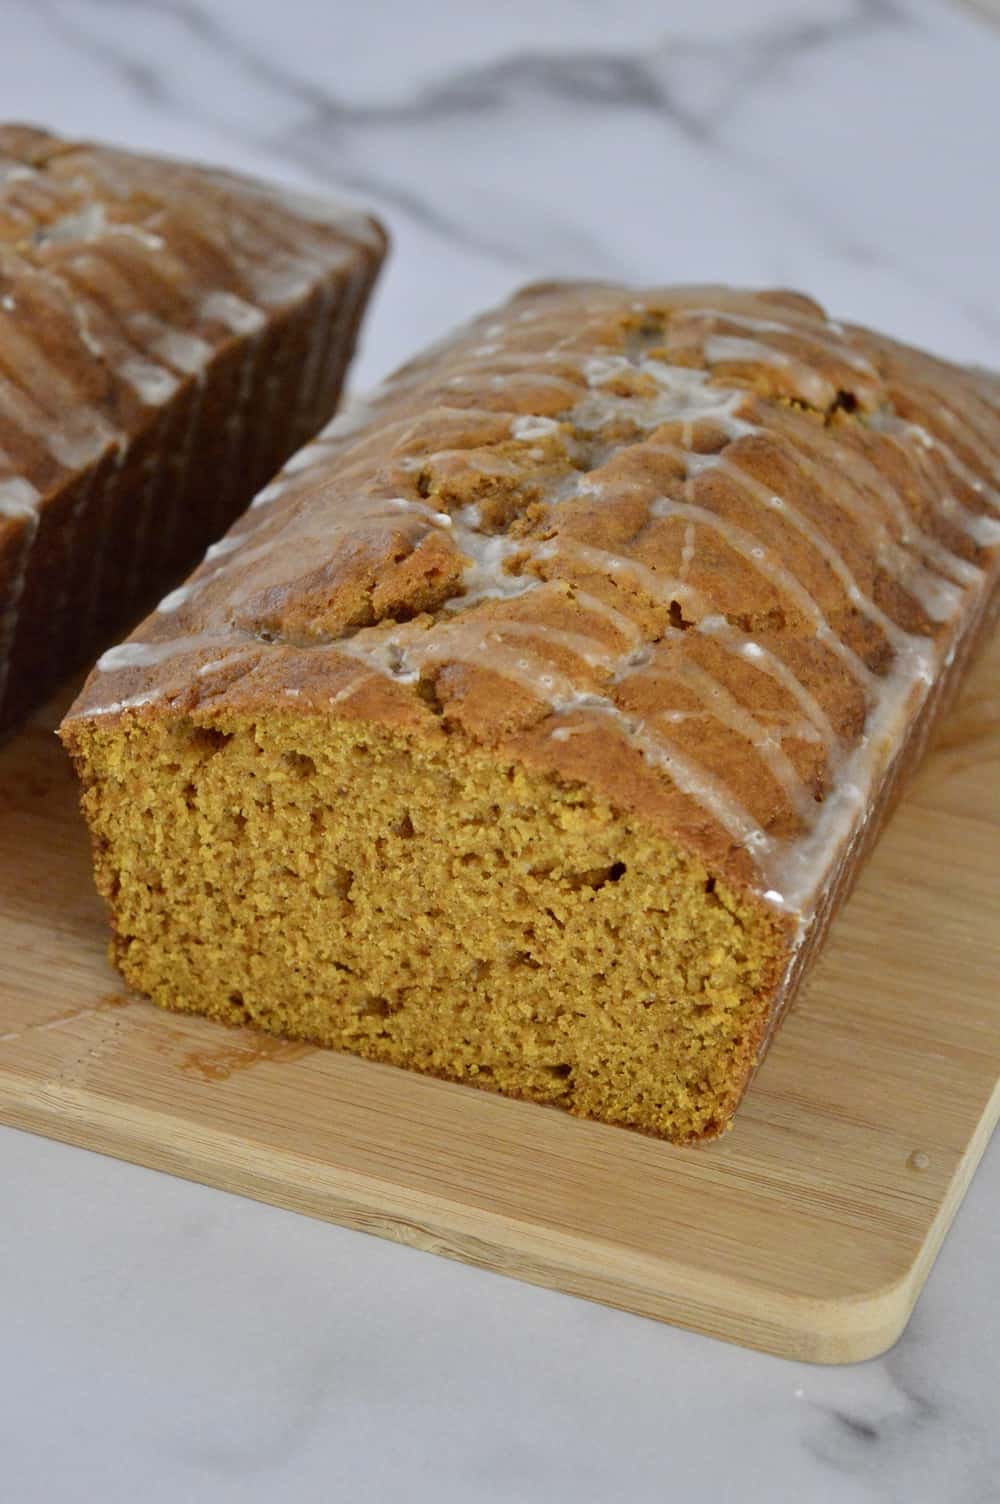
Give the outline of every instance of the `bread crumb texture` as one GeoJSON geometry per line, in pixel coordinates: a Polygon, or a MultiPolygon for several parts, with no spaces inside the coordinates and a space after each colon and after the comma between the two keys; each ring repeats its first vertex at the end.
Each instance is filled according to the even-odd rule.
{"type": "Polygon", "coordinates": [[[136,721],[86,732],[86,757],[98,781],[84,801],[96,843],[98,884],[116,914],[113,959],[129,982],[166,1006],[314,1042],[681,1140],[712,1135],[732,1114],[762,1029],[778,946],[768,915],[714,882],[703,865],[588,792],[454,746],[447,736],[414,740],[377,728],[281,715],[255,725],[191,718],[168,723],[136,721]]]}

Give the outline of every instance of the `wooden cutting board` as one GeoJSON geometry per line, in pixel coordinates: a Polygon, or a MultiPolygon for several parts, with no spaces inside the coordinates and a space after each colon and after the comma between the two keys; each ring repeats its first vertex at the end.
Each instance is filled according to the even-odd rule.
{"type": "Polygon", "coordinates": [[[42,715],[0,753],[0,1117],[10,1124],[772,1352],[825,1363],[875,1356],[896,1340],[1000,1112],[1000,643],[983,660],[872,859],[800,1002],[789,1017],[728,1138],[702,1150],[681,1150],[629,1133],[328,1052],[166,1013],[128,996],[106,961],[104,919],[90,882],[86,841],[68,766],[51,732],[59,706],[42,715]]]}

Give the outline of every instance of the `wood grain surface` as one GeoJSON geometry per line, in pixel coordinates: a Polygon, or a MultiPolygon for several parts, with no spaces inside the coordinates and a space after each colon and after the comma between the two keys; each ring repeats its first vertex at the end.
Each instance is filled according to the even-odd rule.
{"type": "Polygon", "coordinates": [[[70,771],[51,730],[61,706],[51,706],[0,752],[0,1121],[764,1350],[822,1362],[846,1362],[882,1352],[901,1332],[1000,1111],[1000,643],[980,662],[879,846],[726,1140],[703,1149],[685,1150],[499,1097],[159,1010],[127,994],[105,959],[105,921],[91,885],[87,846],[70,771]]]}

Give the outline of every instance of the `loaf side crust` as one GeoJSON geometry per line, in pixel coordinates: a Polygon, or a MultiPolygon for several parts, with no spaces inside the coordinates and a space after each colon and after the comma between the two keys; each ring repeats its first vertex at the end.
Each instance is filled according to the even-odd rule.
{"type": "Polygon", "coordinates": [[[14,723],[58,681],[136,620],[230,523],[274,470],[330,417],[335,408],[363,309],[384,252],[384,236],[375,222],[355,211],[229,173],[68,141],[27,126],[1,126],[0,131],[0,728],[14,723]]]}

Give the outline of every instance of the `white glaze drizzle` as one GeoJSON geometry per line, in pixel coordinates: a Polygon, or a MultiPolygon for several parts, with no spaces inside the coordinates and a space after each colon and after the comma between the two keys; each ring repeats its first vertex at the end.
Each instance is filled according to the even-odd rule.
{"type": "Polygon", "coordinates": [[[33,237],[35,244],[42,245],[50,242],[91,241],[102,235],[107,230],[107,215],[105,205],[96,201],[91,201],[51,222],[40,225],[33,237]]]}
{"type": "MultiPolygon", "coordinates": [[[[1000,480],[1000,462],[992,446],[1000,444],[1000,417],[995,416],[987,408],[976,422],[967,412],[959,414],[935,398],[935,394],[913,382],[913,389],[922,392],[933,406],[937,420],[951,432],[957,442],[969,450],[993,480],[1000,480]]],[[[936,436],[932,434],[930,439],[935,442],[936,436]]]]}
{"type": "MultiPolygon", "coordinates": [[[[871,426],[892,437],[911,461],[920,465],[920,451],[938,454],[946,468],[995,512],[1000,512],[1000,489],[987,483],[975,472],[946,444],[922,425],[901,419],[897,415],[881,412],[871,416],[871,426]],[[906,440],[912,441],[919,448],[915,449],[906,440]]],[[[978,514],[970,513],[958,503],[957,498],[949,497],[949,513],[966,516],[974,526],[991,520],[978,514]]]]}
{"type": "Polygon", "coordinates": [[[599,616],[610,624],[622,636],[633,650],[645,642],[645,637],[640,627],[625,613],[620,611],[596,596],[578,587],[574,586],[572,591],[574,602],[590,614],[599,616]]]}
{"type": "MultiPolygon", "coordinates": [[[[838,498],[838,505],[848,512],[871,537],[880,562],[890,561],[893,574],[906,587],[911,580],[918,599],[921,589],[934,590],[939,587],[934,575],[965,585],[974,584],[981,578],[982,571],[921,530],[896,493],[868,458],[843,444],[837,446],[838,477],[849,481],[858,504],[854,505],[844,496],[838,498]],[[898,530],[898,542],[872,509],[864,504],[864,497],[872,498],[889,512],[898,530]],[[931,562],[932,572],[923,568],[912,556],[931,562]]],[[[818,494],[825,489],[821,449],[812,436],[800,431],[791,442],[796,465],[812,479],[818,494]],[[809,454],[815,455],[818,463],[809,458],[809,454]]],[[[939,509],[945,515],[956,509],[963,510],[960,525],[972,536],[969,525],[976,520],[956,503],[954,509],[942,504],[939,509]]]]}
{"type": "MultiPolygon", "coordinates": [[[[372,628],[334,645],[337,651],[359,659],[387,677],[404,684],[415,684],[422,668],[437,661],[464,662],[483,669],[519,686],[559,716],[581,712],[609,723],[652,764],[667,771],[680,791],[707,810],[736,840],[764,861],[776,844],[711,773],[688,760],[659,729],[622,710],[612,699],[596,690],[579,690],[573,680],[527,648],[513,649],[504,644],[503,635],[513,624],[483,620],[449,623],[425,643],[406,642],[405,646],[372,628]]],[[[527,622],[523,626],[537,638],[540,628],[527,622]]]]}
{"type": "MultiPolygon", "coordinates": [[[[686,446],[659,445],[686,467],[688,491],[698,473],[716,466],[760,505],[773,508],[821,556],[854,608],[882,629],[895,654],[890,674],[877,677],[839,637],[812,595],[752,531],[689,499],[660,498],[653,515],[676,515],[685,522],[680,574],[676,579],[587,543],[561,536],[545,542],[484,532],[474,505],[450,515],[409,497],[389,497],[363,513],[366,520],[394,511],[418,515],[427,526],[447,531],[465,560],[465,593],[445,603],[449,612],[424,640],[397,640],[381,628],[367,629],[324,646],[402,684],[414,684],[424,668],[437,662],[469,662],[519,684],[560,717],[581,714],[610,724],[755,856],[771,904],[803,915],[833,853],[849,841],[902,726],[928,691],[941,656],[932,641],[906,633],[862,590],[839,549],[803,512],[756,480],[726,456],[689,453],[694,424],[705,419],[720,425],[730,441],[756,430],[737,414],[746,393],[709,382],[705,372],[611,355],[583,362],[588,391],[558,419],[513,415],[510,436],[522,444],[553,437],[572,445],[570,429],[599,438],[604,426],[626,417],[646,436],[666,422],[680,422],[686,446]],[[469,619],[459,615],[484,601],[502,601],[545,586],[546,577],[523,568],[562,557],[613,582],[630,581],[656,602],[676,601],[697,616],[695,628],[781,686],[803,711],[804,722],[766,725],[698,663],[681,660],[679,675],[715,719],[756,747],[802,821],[805,833],[791,842],[775,842],[710,774],[671,744],[667,727],[689,718],[691,712],[664,712],[651,724],[628,714],[605,692],[579,689],[545,657],[545,644],[563,648],[606,677],[606,688],[621,684],[649,662],[632,618],[575,584],[568,587],[578,606],[622,633],[629,647],[617,656],[597,637],[504,618],[469,619]],[[711,528],[795,604],[865,692],[869,707],[864,736],[846,753],[822,705],[782,659],[711,611],[686,577],[696,560],[697,527],[711,528]],[[784,736],[797,736],[823,744],[831,767],[830,790],[819,806],[780,744],[784,736]],[[661,391],[626,397],[601,388],[636,373],[652,375],[661,391]],[[523,649],[510,644],[518,636],[529,640],[523,649]]],[[[940,622],[956,619],[969,591],[982,580],[982,571],[919,530],[896,494],[867,459],[841,447],[851,492],[838,494],[835,504],[866,528],[882,563],[940,622]],[[865,497],[881,502],[898,528],[898,537],[864,503],[865,497]]],[[[254,503],[263,506],[295,485],[297,475],[329,462],[339,445],[366,431],[371,414],[363,404],[320,435],[254,503]]],[[[575,475],[547,500],[552,504],[582,494],[602,495],[602,481],[575,475]]],[[[792,443],[795,461],[817,484],[823,472],[803,453],[809,442],[798,435],[792,443]]],[[[752,340],[752,359],[799,366],[797,359],[752,340]]],[[[834,352],[860,372],[872,371],[867,359],[840,347],[834,352]]],[[[333,704],[350,697],[368,678],[362,673],[330,699],[333,704]]],[[[526,378],[524,371],[497,372],[494,389],[526,378]]],[[[587,729],[575,723],[550,730],[558,742],[587,729]]],[[[954,503],[971,537],[983,521],[954,503]]],[[[565,381],[532,368],[528,380],[565,387],[565,381]]],[[[182,652],[206,645],[209,633],[180,640],[182,652]]],[[[153,663],[171,655],[170,644],[156,643],[153,663]]],[[[803,330],[778,324],[772,328],[802,339],[803,330]]],[[[751,332],[771,332],[771,321],[757,321],[751,332]]],[[[453,386],[468,379],[461,373],[448,379],[453,386]]],[[[949,447],[931,439],[947,460],[949,447]]]]}
{"type": "Polygon", "coordinates": [[[100,259],[91,248],[74,255],[61,272],[48,265],[44,270],[45,277],[59,292],[76,322],[82,341],[128,385],[145,406],[161,407],[173,397],[178,387],[178,377],[163,364],[150,358],[150,351],[144,339],[136,339],[117,314],[118,307],[127,307],[134,290],[113,264],[100,259]],[[109,292],[113,294],[104,306],[97,295],[109,292]],[[94,320],[102,332],[98,336],[94,331],[94,320]]]}
{"type": "MultiPolygon", "coordinates": [[[[633,560],[619,560],[606,551],[568,539],[542,545],[504,538],[504,548],[495,550],[499,560],[518,553],[538,561],[555,558],[561,553],[593,568],[599,575],[632,579],[654,600],[668,605],[673,600],[685,601],[695,612],[705,610],[701,595],[678,579],[673,581],[633,560]]],[[[723,642],[726,649],[752,660],[755,667],[780,683],[795,698],[807,715],[812,734],[819,736],[831,757],[840,745],[826,714],[780,659],[730,626],[722,617],[705,616],[697,627],[723,642]]],[[[478,562],[466,570],[466,586],[472,583],[474,589],[446,604],[457,610],[467,608],[471,600],[512,598],[543,586],[545,579],[529,575],[508,575],[500,569],[491,569],[491,557],[480,547],[478,562]],[[477,575],[486,569],[494,583],[476,588],[477,575]]],[[[406,498],[390,498],[387,505],[423,516],[428,522],[452,529],[463,552],[472,548],[469,532],[477,522],[475,508],[467,507],[454,517],[433,510],[427,503],[406,498]]],[[[575,602],[592,614],[600,615],[625,636],[633,649],[645,639],[631,617],[574,586],[575,602]]],[[[494,625],[506,632],[523,632],[568,645],[568,634],[506,619],[494,625]]],[[[598,638],[590,638],[590,651],[580,653],[591,664],[610,662],[598,638]]],[[[632,656],[616,660],[614,678],[619,679],[635,666],[632,656]]]]}
{"type": "Polygon", "coordinates": [[[557,544],[545,544],[535,550],[535,558],[556,558],[561,552],[612,580],[632,580],[654,602],[668,606],[677,601],[698,616],[694,629],[713,638],[727,652],[752,663],[755,669],[771,678],[795,699],[805,714],[814,734],[822,741],[831,764],[835,764],[841,744],[828,717],[818,702],[780,658],[734,626],[723,616],[711,613],[702,595],[683,581],[666,577],[633,560],[619,559],[605,550],[562,538],[557,544]]]}
{"type": "MultiPolygon", "coordinates": [[[[101,265],[91,257],[72,263],[76,277],[72,282],[51,267],[38,268],[35,273],[53,288],[72,317],[80,338],[90,352],[110,365],[146,406],[162,407],[174,397],[180,383],[174,373],[158,362],[148,360],[142,327],[137,328],[138,342],[89,293],[93,285],[123,289],[127,307],[129,288],[113,267],[101,265]],[[95,336],[92,321],[95,317],[102,324],[102,337],[95,336]]],[[[75,402],[71,406],[72,418],[54,426],[46,419],[36,424],[54,457],[68,468],[77,469],[93,462],[109,444],[124,445],[124,435],[110,428],[102,415],[75,402]],[[67,432],[68,423],[76,425],[76,433],[67,432]]],[[[150,528],[155,495],[160,484],[159,467],[150,465],[136,510],[130,566],[125,586],[127,598],[134,597],[142,566],[144,551],[150,528]]],[[[73,225],[82,232],[77,238],[93,239],[104,226],[103,211],[73,225]]],[[[67,383],[39,353],[28,369],[45,369],[48,383],[57,391],[67,383]]],[[[159,319],[151,322],[162,331],[159,319]]],[[[144,332],[149,335],[149,320],[144,332]]]]}
{"type": "Polygon", "coordinates": [[[763,724],[706,670],[689,659],[680,659],[675,669],[681,681],[694,690],[717,721],[749,742],[761,756],[772,775],[782,788],[791,806],[805,825],[811,824],[815,813],[815,801],[798,772],[783,750],[780,736],[763,724]]]}
{"type": "Polygon", "coordinates": [[[204,294],[199,305],[198,312],[200,319],[206,322],[219,322],[231,332],[244,335],[258,333],[266,323],[266,314],[259,307],[228,291],[213,290],[204,294]]]}
{"type": "Polygon", "coordinates": [[[516,416],[511,422],[510,429],[512,438],[521,441],[531,441],[560,434],[562,426],[556,419],[541,417],[534,417],[530,416],[516,416]]]}
{"type": "MultiPolygon", "coordinates": [[[[875,677],[858,655],[835,632],[815,598],[801,583],[795,574],[771,554],[756,535],[704,506],[663,497],[653,502],[650,510],[654,516],[676,516],[690,520],[716,532],[725,543],[747,561],[748,566],[769,581],[778,592],[788,597],[814,626],[817,640],[842,660],[858,683],[875,689],[875,677]]],[[[792,515],[781,498],[768,492],[768,504],[791,519],[792,515]]],[[[727,466],[733,478],[742,476],[737,466],[727,466]]]]}
{"type": "MultiPolygon", "coordinates": [[[[170,537],[188,479],[202,413],[205,371],[216,347],[193,331],[172,327],[148,311],[127,312],[135,288],[120,275],[112,259],[96,260],[98,242],[121,242],[123,254],[154,256],[165,275],[187,292],[191,270],[150,223],[120,223],[110,217],[141,180],[170,203],[179,187],[183,202],[186,172],[169,184],[165,169],[134,159],[88,158],[91,175],[59,180],[13,160],[0,160],[0,185],[5,191],[4,211],[12,220],[22,220],[34,251],[8,246],[1,252],[15,261],[28,286],[45,284],[57,295],[83,347],[134,391],[143,406],[166,409],[179,392],[178,372],[196,378],[187,426],[177,459],[166,465],[150,465],[135,508],[133,558],[126,593],[137,577],[158,491],[172,480],[172,513],[163,517],[163,537],[170,537]]],[[[116,479],[128,454],[127,438],[100,411],[81,402],[78,390],[19,322],[6,323],[2,333],[5,352],[17,370],[30,374],[31,388],[0,382],[0,410],[24,436],[38,442],[66,471],[92,470],[78,481],[79,493],[66,524],[68,558],[74,559],[73,541],[85,509],[94,512],[100,541],[106,543],[116,479]],[[111,451],[112,462],[98,470],[96,462],[111,451]]],[[[281,216],[259,233],[251,218],[238,249],[257,257],[261,284],[274,298],[299,296],[306,286],[323,286],[328,301],[336,292],[330,272],[354,256],[346,239],[341,246],[311,235],[307,251],[301,225],[293,231],[290,251],[281,216]]],[[[39,517],[39,502],[26,477],[0,482],[0,514],[23,517],[26,523],[0,629],[0,699],[9,669],[9,653],[39,517]]],[[[371,224],[355,212],[227,177],[235,194],[259,196],[316,224],[339,226],[348,238],[374,245],[379,240],[371,224]]],[[[192,284],[189,290],[206,322],[220,321],[231,332],[245,335],[262,329],[267,316],[255,304],[230,292],[192,284]]],[[[345,310],[327,336],[328,318],[320,320],[312,344],[318,358],[344,338],[345,310]]],[[[104,553],[101,546],[87,552],[94,558],[92,587],[83,630],[91,629],[99,600],[104,553]]],[[[69,590],[68,575],[54,601],[53,628],[59,623],[69,590]]],[[[20,300],[4,290],[0,303],[3,315],[20,313],[20,300]]],[[[145,703],[145,696],[129,696],[118,708],[145,703]]],[[[359,273],[350,283],[358,293],[366,276],[359,273]]]]}
{"type": "Polygon", "coordinates": [[[178,378],[163,365],[139,358],[127,358],[119,363],[117,368],[120,375],[132,388],[144,404],[151,406],[163,406],[175,396],[179,386],[178,378]]]}
{"type": "Polygon", "coordinates": [[[245,540],[244,535],[226,535],[208,547],[204,555],[207,562],[231,553],[242,546],[245,540]]]}
{"type": "Polygon", "coordinates": [[[14,425],[48,451],[58,464],[70,470],[79,468],[93,460],[121,436],[100,411],[81,403],[79,390],[16,322],[5,321],[2,332],[5,354],[16,369],[31,373],[33,380],[31,391],[17,387],[10,381],[0,382],[0,409],[6,412],[14,425]],[[44,391],[63,415],[58,419],[41,404],[35,390],[44,391]]]}
{"type": "Polygon", "coordinates": [[[230,644],[241,639],[233,629],[194,633],[181,637],[152,642],[125,642],[109,649],[98,659],[95,667],[100,673],[111,673],[125,669],[146,668],[160,664],[180,655],[198,652],[214,643],[230,644]]]}
{"type": "Polygon", "coordinates": [[[815,347],[824,353],[831,353],[838,359],[874,381],[878,381],[878,373],[868,358],[845,343],[843,326],[827,320],[821,328],[812,328],[803,322],[785,323],[774,320],[750,316],[732,311],[718,311],[705,308],[685,309],[685,317],[699,317],[723,323],[750,334],[753,353],[750,358],[766,360],[775,353],[774,348],[757,339],[760,334],[777,334],[815,347]],[[836,336],[836,341],[831,347],[830,332],[836,336]]]}
{"type": "Polygon", "coordinates": [[[819,702],[801,682],[782,659],[758,642],[742,634],[722,616],[710,614],[702,617],[696,626],[699,632],[720,641],[722,645],[752,664],[754,668],[776,681],[800,706],[814,732],[820,737],[832,762],[836,761],[840,745],[840,740],[828,716],[819,702]]]}
{"type": "MultiPolygon", "coordinates": [[[[784,496],[775,494],[734,463],[721,456],[710,456],[698,465],[699,470],[717,468],[766,507],[779,511],[822,557],[841,584],[850,602],[880,628],[898,651],[906,650],[911,641],[910,636],[886,615],[860,588],[841,553],[800,509],[793,507],[784,496]]],[[[931,620],[944,621],[954,616],[962,602],[962,590],[956,583],[938,576],[923,578],[920,600],[931,620]]],[[[897,567],[893,572],[900,583],[912,578],[912,571],[905,562],[902,571],[899,567],[901,554],[887,546],[878,525],[869,523],[867,527],[877,547],[882,544],[882,558],[891,558],[897,567]]],[[[848,504],[846,508],[856,520],[861,521],[861,515],[848,504]]],[[[975,569],[966,583],[972,583],[980,574],[975,569]]],[[[815,467],[809,467],[814,477],[819,479],[815,467]]],[[[956,567],[965,562],[956,558],[956,567]]]]}
{"type": "Polygon", "coordinates": [[[22,477],[0,478],[0,516],[19,518],[37,513],[40,500],[38,490],[22,477]]]}
{"type": "Polygon", "coordinates": [[[198,588],[190,583],[176,588],[163,597],[156,608],[159,613],[164,614],[173,613],[190,600],[198,588]]]}
{"type": "Polygon", "coordinates": [[[680,580],[685,580],[694,557],[695,551],[695,528],[692,522],[685,525],[684,540],[682,547],[679,574],[680,580]]]}
{"type": "Polygon", "coordinates": [[[0,186],[13,182],[35,178],[38,174],[35,169],[15,159],[2,158],[0,162],[0,186]]]}
{"type": "Polygon", "coordinates": [[[733,364],[747,364],[757,367],[762,366],[788,372],[791,380],[807,402],[820,409],[825,408],[831,399],[833,390],[829,381],[804,362],[784,351],[746,337],[715,334],[707,337],[704,342],[705,357],[710,365],[733,364]]]}
{"type": "Polygon", "coordinates": [[[286,210],[292,214],[316,225],[339,230],[351,238],[373,247],[380,245],[380,239],[369,217],[361,207],[348,199],[326,193],[320,194],[284,185],[267,182],[216,168],[199,168],[199,174],[238,197],[256,197],[268,206],[286,210]]]}
{"type": "Polygon", "coordinates": [[[268,484],[259,492],[251,503],[250,510],[256,510],[268,505],[286,493],[290,488],[289,482],[278,479],[268,484]]]}
{"type": "Polygon", "coordinates": [[[187,374],[200,374],[212,358],[213,348],[207,341],[197,336],[162,325],[154,333],[150,348],[166,363],[187,374]]]}

